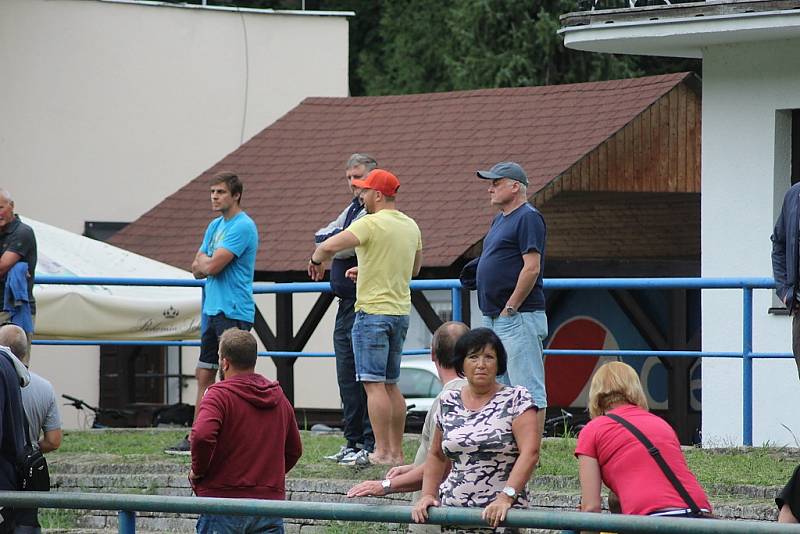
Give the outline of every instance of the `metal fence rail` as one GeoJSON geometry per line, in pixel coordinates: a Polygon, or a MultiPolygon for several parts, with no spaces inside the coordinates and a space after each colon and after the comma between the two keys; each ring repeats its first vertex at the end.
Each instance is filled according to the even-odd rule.
{"type": "MultiPolygon", "coordinates": [[[[659,357],[742,358],[742,419],[743,445],[752,445],[753,359],[793,358],[790,353],[759,353],[753,351],[753,289],[775,289],[774,279],[764,277],[736,278],[685,278],[612,278],[544,279],[544,288],[560,290],[633,289],[645,290],[664,289],[737,289],[742,291],[742,352],[707,351],[584,350],[546,349],[544,355],[659,357]]],[[[204,288],[205,280],[183,279],[162,279],[85,277],[37,276],[35,282],[39,284],[161,286],[204,288]]],[[[453,279],[436,280],[411,280],[411,290],[451,290],[452,320],[461,320],[463,316],[460,281],[453,279]]],[[[254,294],[312,293],[331,292],[330,284],[326,282],[288,283],[259,283],[254,283],[254,294]]],[[[55,340],[33,340],[36,345],[144,345],[199,346],[199,341],[171,341],[55,340]]],[[[264,351],[258,356],[279,357],[334,357],[333,352],[308,352],[264,351]]],[[[428,354],[428,349],[405,350],[403,354],[428,354]]]]}
{"type": "MultiPolygon", "coordinates": [[[[203,513],[229,515],[257,515],[275,517],[325,520],[400,523],[411,523],[411,506],[280,501],[116,494],[0,491],[0,505],[15,508],[32,507],[119,511],[119,533],[130,534],[135,532],[135,512],[203,513]]],[[[505,525],[514,527],[577,531],[581,530],[615,532],[620,534],[635,533],[685,534],[783,534],[800,532],[800,526],[765,522],[674,518],[554,511],[524,510],[510,510],[505,525]]],[[[468,526],[486,526],[481,517],[482,508],[447,508],[430,508],[429,523],[468,526]]]]}

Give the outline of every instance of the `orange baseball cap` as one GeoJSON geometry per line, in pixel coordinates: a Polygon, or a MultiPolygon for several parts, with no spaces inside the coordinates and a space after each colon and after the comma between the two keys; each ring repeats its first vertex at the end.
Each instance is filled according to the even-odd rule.
{"type": "Polygon", "coordinates": [[[356,187],[364,189],[371,189],[376,190],[387,196],[392,197],[396,195],[400,185],[398,178],[390,172],[382,169],[375,169],[370,171],[366,178],[362,179],[355,179],[351,180],[351,184],[356,187]]]}

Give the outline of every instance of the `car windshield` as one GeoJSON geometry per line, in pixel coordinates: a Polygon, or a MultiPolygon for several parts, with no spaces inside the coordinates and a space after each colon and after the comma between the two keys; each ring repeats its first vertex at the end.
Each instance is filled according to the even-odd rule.
{"type": "Polygon", "coordinates": [[[441,391],[442,387],[437,376],[427,370],[410,368],[401,368],[398,385],[401,392],[405,398],[430,398],[434,397],[441,391]]]}

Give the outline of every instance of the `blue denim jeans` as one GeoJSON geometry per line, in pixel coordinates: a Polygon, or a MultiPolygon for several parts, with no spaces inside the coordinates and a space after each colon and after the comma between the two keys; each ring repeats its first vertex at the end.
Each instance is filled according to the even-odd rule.
{"type": "Polygon", "coordinates": [[[198,368],[213,369],[219,369],[219,357],[218,352],[219,338],[226,329],[233,328],[237,328],[241,330],[249,332],[252,328],[253,324],[242,320],[228,318],[222,312],[212,316],[205,315],[204,319],[205,327],[201,336],[201,352],[197,366],[198,368]]]}
{"type": "Polygon", "coordinates": [[[380,382],[390,384],[398,383],[402,351],[409,324],[409,315],[372,315],[358,310],[355,317],[352,333],[353,348],[355,357],[356,379],[361,382],[380,382]]]}
{"type": "Polygon", "coordinates": [[[492,329],[501,340],[508,356],[507,372],[498,379],[505,384],[525,386],[529,391],[537,408],[544,409],[547,405],[547,399],[545,385],[545,375],[543,359],[543,340],[547,337],[548,331],[547,319],[544,311],[520,312],[510,316],[483,316],[483,326],[492,329]]]}
{"type": "Polygon", "coordinates": [[[352,343],[352,330],[355,317],[354,305],[356,299],[340,298],[338,307],[333,338],[335,355],[338,386],[343,409],[344,429],[344,436],[347,441],[347,446],[353,448],[364,448],[371,452],[374,450],[374,436],[368,414],[366,393],[362,384],[356,381],[355,361],[352,343]]]}
{"type": "Polygon", "coordinates": [[[199,534],[254,534],[259,533],[280,534],[284,533],[283,519],[257,516],[220,515],[202,514],[198,519],[196,526],[196,532],[199,534]]]}

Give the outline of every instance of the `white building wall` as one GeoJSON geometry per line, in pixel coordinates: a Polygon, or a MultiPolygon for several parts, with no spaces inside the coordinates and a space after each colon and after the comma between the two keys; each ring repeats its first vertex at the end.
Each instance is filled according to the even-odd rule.
{"type": "MultiPolygon", "coordinates": [[[[0,15],[0,186],[12,192],[19,213],[81,234],[85,220],[131,222],[309,96],[348,96],[348,22],[345,16],[320,16],[307,13],[262,13],[148,4],[102,2],[94,0],[1,0],[0,15]]],[[[99,357],[98,348],[33,348],[32,367],[54,383],[58,394],[67,393],[97,404],[99,357]]],[[[184,370],[192,374],[196,361],[196,351],[185,351],[184,370]]],[[[76,412],[68,407],[63,413],[67,428],[79,426],[76,412]]],[[[320,382],[335,382],[332,362],[320,376],[320,382]]],[[[193,404],[193,385],[183,393],[193,404]]]]}
{"type": "MultiPolygon", "coordinates": [[[[771,277],[771,232],[785,191],[789,188],[786,114],[779,111],[800,108],[800,39],[753,44],[710,47],[703,53],[702,176],[702,275],[706,277],[771,277]]],[[[800,437],[800,414],[792,401],[800,392],[800,384],[794,361],[790,360],[758,360],[754,363],[753,444],[798,445],[794,436],[800,437]]],[[[703,437],[705,446],[742,444],[742,366],[740,360],[703,359],[703,437]]],[[[703,351],[742,351],[742,291],[704,290],[703,295],[703,351]]],[[[753,350],[759,352],[791,352],[790,318],[767,314],[773,304],[773,291],[757,289],[754,293],[753,350]]]]}

